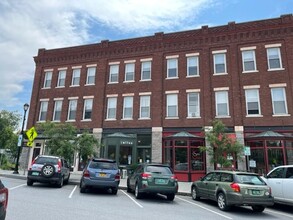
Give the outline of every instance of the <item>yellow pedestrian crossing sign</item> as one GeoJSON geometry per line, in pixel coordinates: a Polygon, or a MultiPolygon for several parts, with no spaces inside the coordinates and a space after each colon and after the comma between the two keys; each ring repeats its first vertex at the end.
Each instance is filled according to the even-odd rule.
{"type": "Polygon", "coordinates": [[[29,142],[33,142],[33,141],[38,135],[34,127],[30,128],[26,133],[27,137],[28,138],[29,142]]]}
{"type": "Polygon", "coordinates": [[[33,143],[34,142],[31,141],[27,142],[27,147],[32,147],[33,143]]]}

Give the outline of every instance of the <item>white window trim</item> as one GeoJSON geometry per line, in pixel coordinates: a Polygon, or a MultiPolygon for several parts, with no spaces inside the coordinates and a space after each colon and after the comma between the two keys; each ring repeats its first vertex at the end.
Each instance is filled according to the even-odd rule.
{"type": "Polygon", "coordinates": [[[134,105],[133,107],[134,101],[134,97],[132,95],[128,94],[124,94],[121,96],[125,97],[123,99],[123,111],[122,120],[133,120],[133,111],[134,109],[133,110],[134,105]],[[126,97],[132,97],[132,104],[131,109],[132,107],[131,117],[127,118],[125,116],[125,102],[126,98],[125,100],[126,97]]]}
{"type": "Polygon", "coordinates": [[[96,63],[94,67],[94,65],[87,65],[87,71],[86,78],[86,82],[85,86],[90,86],[95,85],[97,71],[96,66],[97,66],[96,63]],[[90,68],[94,68],[95,71],[93,76],[94,78],[94,82],[92,83],[87,82],[90,80],[88,80],[89,78],[89,72],[88,72],[90,68]]]}
{"type": "Polygon", "coordinates": [[[225,90],[221,88],[219,90],[215,90],[214,88],[215,94],[215,98],[216,104],[215,102],[216,106],[216,116],[214,117],[219,118],[228,118],[232,117],[230,116],[229,101],[229,93],[227,89],[225,90]],[[227,93],[227,104],[226,102],[227,106],[227,115],[223,115],[222,117],[222,115],[218,115],[218,104],[217,99],[216,92],[220,91],[218,92],[226,91],[227,93]]]}
{"type": "Polygon", "coordinates": [[[187,119],[194,119],[201,118],[200,105],[200,92],[198,91],[194,91],[190,92],[187,92],[187,119]],[[197,93],[198,97],[198,109],[199,115],[197,116],[189,116],[189,94],[191,93],[197,93]]]}
{"type": "Polygon", "coordinates": [[[227,69],[227,55],[226,57],[227,53],[226,54],[227,50],[222,50],[220,51],[213,51],[213,64],[214,70],[213,75],[216,76],[222,75],[226,75],[228,74],[227,69]],[[224,56],[225,72],[221,73],[216,73],[216,66],[215,59],[215,55],[219,55],[217,54],[223,54],[224,56]]]}
{"type": "Polygon", "coordinates": [[[270,87],[271,89],[271,99],[273,111],[273,116],[277,117],[282,116],[290,116],[289,112],[288,114],[288,109],[287,100],[285,87],[270,87]],[[283,89],[284,101],[286,113],[281,114],[277,114],[275,113],[275,109],[273,97],[273,89],[276,88],[281,88],[283,89]]]}
{"type": "Polygon", "coordinates": [[[250,70],[246,71],[244,68],[245,65],[244,64],[243,53],[241,53],[242,57],[242,73],[252,73],[259,72],[257,69],[256,57],[255,53],[255,49],[249,49],[251,50],[247,49],[243,50],[245,49],[241,50],[242,52],[249,51],[253,51],[253,56],[254,66],[254,70],[250,70]]]}
{"type": "Polygon", "coordinates": [[[266,71],[276,71],[285,70],[285,68],[284,68],[282,63],[281,48],[281,44],[272,44],[270,45],[265,45],[267,56],[267,60],[268,70],[266,71]],[[279,61],[280,63],[280,68],[275,68],[271,69],[270,67],[269,58],[268,49],[270,49],[271,48],[278,48],[279,61]]]}
{"type": "Polygon", "coordinates": [[[71,121],[69,122],[76,121],[76,119],[69,119],[70,111],[70,101],[76,101],[76,112],[77,112],[78,98],[79,97],[69,97],[68,100],[69,100],[68,105],[67,120],[65,121],[71,121]]]}
{"type": "Polygon", "coordinates": [[[259,88],[252,88],[248,89],[245,89],[245,96],[246,112],[246,117],[253,117],[251,116],[258,117],[263,117],[263,115],[261,113],[260,96],[259,98],[259,88]],[[257,90],[257,98],[258,106],[259,114],[248,114],[248,106],[247,95],[247,91],[250,90],[257,90]]]}
{"type": "Polygon", "coordinates": [[[141,74],[140,77],[140,81],[151,81],[152,75],[152,58],[147,58],[149,59],[143,59],[139,60],[141,61],[141,72],[140,70],[141,74]],[[145,62],[150,62],[150,78],[148,79],[142,79],[143,73],[143,63],[147,63],[145,62]]]}
{"type": "Polygon", "coordinates": [[[154,59],[152,58],[144,58],[139,60],[141,61],[139,62],[144,62],[151,61],[154,59]]]}
{"type": "Polygon", "coordinates": [[[178,57],[172,56],[168,56],[170,57],[174,57],[172,58],[167,58],[167,75],[166,79],[178,79],[178,60],[179,54],[178,57]],[[172,77],[169,77],[169,60],[175,60],[176,62],[176,76],[172,77]]]}
{"type": "Polygon", "coordinates": [[[125,70],[124,79],[123,83],[126,83],[135,82],[135,62],[126,62],[128,63],[124,62],[125,64],[125,70]],[[128,72],[127,71],[127,67],[126,69],[127,65],[128,64],[133,64],[134,65],[133,72],[133,79],[131,80],[126,80],[126,75],[128,72]]]}
{"type": "Polygon", "coordinates": [[[58,98],[56,99],[54,99],[54,105],[53,116],[53,120],[51,121],[57,122],[61,121],[62,108],[63,102],[63,97],[62,99],[58,98]],[[55,119],[56,110],[56,106],[57,102],[61,102],[61,109],[60,113],[61,111],[60,115],[60,119],[58,120],[55,119]]]}
{"type": "MultiPolygon", "coordinates": [[[[186,60],[187,62],[186,63],[187,69],[186,78],[198,77],[200,76],[199,71],[199,55],[193,55],[193,56],[190,54],[189,53],[187,57],[187,53],[186,55],[187,59],[186,60]],[[196,61],[197,61],[196,65],[197,69],[197,74],[195,75],[189,75],[189,69],[188,58],[192,58],[193,57],[197,58],[196,61]]],[[[198,53],[193,53],[196,54],[200,54],[198,53]]]]}
{"type": "Polygon", "coordinates": [[[117,95],[113,95],[111,96],[107,96],[107,106],[106,119],[104,120],[109,121],[116,121],[117,119],[116,120],[117,114],[117,99],[118,95],[116,96],[117,95]],[[115,118],[111,118],[107,117],[109,116],[109,98],[116,98],[115,107],[116,111],[115,112],[115,118]]]}
{"type": "Polygon", "coordinates": [[[93,96],[84,96],[83,99],[84,97],[83,106],[84,104],[83,109],[83,116],[81,121],[91,121],[92,119],[91,120],[93,113],[92,115],[93,111],[93,100],[94,102],[93,96]],[[89,119],[85,119],[85,112],[86,108],[85,110],[86,106],[86,103],[85,105],[86,101],[87,100],[92,100],[92,105],[91,109],[92,113],[91,114],[91,118],[89,119]],[[85,98],[85,97],[89,97],[90,98],[85,98]]]}
{"type": "Polygon", "coordinates": [[[151,97],[150,95],[152,94],[143,94],[142,96],[140,92],[139,97],[140,95],[139,100],[140,100],[139,111],[139,120],[149,120],[150,118],[151,111],[151,103],[149,103],[150,105],[148,106],[149,108],[149,116],[147,117],[142,117],[141,114],[142,111],[141,110],[142,107],[141,102],[141,97],[149,97],[149,102],[151,102],[151,97]]]}
{"type": "Polygon", "coordinates": [[[165,92],[166,96],[166,115],[165,119],[179,119],[178,104],[178,96],[179,90],[178,92],[174,91],[175,92],[170,91],[169,92],[165,92]],[[168,100],[167,96],[169,95],[177,95],[177,101],[176,108],[177,116],[167,116],[169,115],[168,110],[168,100]]]}

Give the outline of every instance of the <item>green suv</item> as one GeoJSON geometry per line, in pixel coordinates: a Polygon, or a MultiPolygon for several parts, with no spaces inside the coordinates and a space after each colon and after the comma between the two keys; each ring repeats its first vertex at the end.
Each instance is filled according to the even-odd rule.
{"type": "Polygon", "coordinates": [[[246,172],[234,171],[214,171],[209,173],[198,181],[193,182],[191,189],[192,198],[195,200],[199,200],[201,197],[216,201],[220,210],[226,211],[232,206],[251,206],[254,212],[263,212],[266,206],[271,206],[275,203],[271,193],[271,189],[262,179],[258,174],[246,172]]]}

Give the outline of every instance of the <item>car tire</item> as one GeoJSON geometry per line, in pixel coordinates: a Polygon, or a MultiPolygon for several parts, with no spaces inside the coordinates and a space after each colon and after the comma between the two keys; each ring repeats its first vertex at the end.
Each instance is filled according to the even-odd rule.
{"type": "Polygon", "coordinates": [[[64,177],[62,176],[57,184],[58,189],[59,188],[63,188],[62,187],[64,183],[64,177]]]}
{"type": "Polygon", "coordinates": [[[113,195],[117,195],[118,189],[116,188],[112,188],[112,193],[113,195]]]}
{"type": "Polygon", "coordinates": [[[191,191],[191,195],[193,200],[198,200],[196,201],[200,200],[200,197],[198,195],[197,188],[194,186],[193,186],[191,191]]]}
{"type": "Polygon", "coordinates": [[[172,201],[174,200],[175,196],[175,194],[173,193],[171,194],[167,194],[167,200],[172,201]]]}
{"type": "Polygon", "coordinates": [[[65,181],[64,179],[64,184],[68,184],[70,176],[70,174],[69,174],[67,179],[65,181]]]}
{"type": "Polygon", "coordinates": [[[29,179],[27,179],[27,186],[32,186],[34,182],[33,180],[29,179]]]}
{"type": "Polygon", "coordinates": [[[135,195],[136,199],[141,199],[142,198],[142,194],[143,193],[139,192],[139,188],[138,183],[136,183],[135,188],[135,195]]]}
{"type": "Polygon", "coordinates": [[[80,185],[80,193],[86,193],[86,187],[82,182],[81,180],[80,185]]]}
{"type": "Polygon", "coordinates": [[[132,192],[132,190],[130,186],[129,179],[127,179],[127,192],[130,193],[132,192]]]}
{"type": "Polygon", "coordinates": [[[264,211],[265,207],[260,205],[254,205],[253,207],[252,205],[252,210],[255,212],[259,212],[259,213],[264,211]]]}
{"type": "Polygon", "coordinates": [[[47,178],[49,178],[53,176],[55,172],[55,166],[51,164],[46,164],[42,167],[41,171],[41,175],[47,178]]]}
{"type": "Polygon", "coordinates": [[[220,192],[217,197],[217,203],[220,210],[225,211],[229,209],[229,206],[227,204],[226,197],[224,193],[220,192]]]}

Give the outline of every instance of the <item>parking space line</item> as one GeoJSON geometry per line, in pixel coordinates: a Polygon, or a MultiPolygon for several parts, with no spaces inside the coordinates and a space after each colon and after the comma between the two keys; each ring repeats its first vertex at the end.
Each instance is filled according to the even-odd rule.
{"type": "Polygon", "coordinates": [[[14,189],[22,187],[28,185],[26,184],[22,184],[11,188],[8,189],[10,190],[14,190],[14,189]]]}
{"type": "Polygon", "coordinates": [[[136,201],[130,196],[125,192],[123,190],[119,190],[123,193],[135,203],[135,204],[141,208],[143,208],[143,206],[136,201]]]}
{"type": "Polygon", "coordinates": [[[177,196],[176,197],[176,198],[183,201],[196,206],[206,210],[213,213],[221,216],[228,219],[234,219],[230,217],[222,214],[218,212],[216,212],[203,206],[197,204],[184,199],[177,196]]]}
{"type": "Polygon", "coordinates": [[[272,209],[267,209],[266,207],[265,212],[269,212],[274,214],[281,215],[291,218],[293,218],[293,215],[285,214],[281,212],[270,210],[272,209]]]}
{"type": "Polygon", "coordinates": [[[70,200],[71,199],[73,194],[75,191],[77,187],[77,186],[76,184],[73,190],[72,190],[69,196],[70,200]]]}

